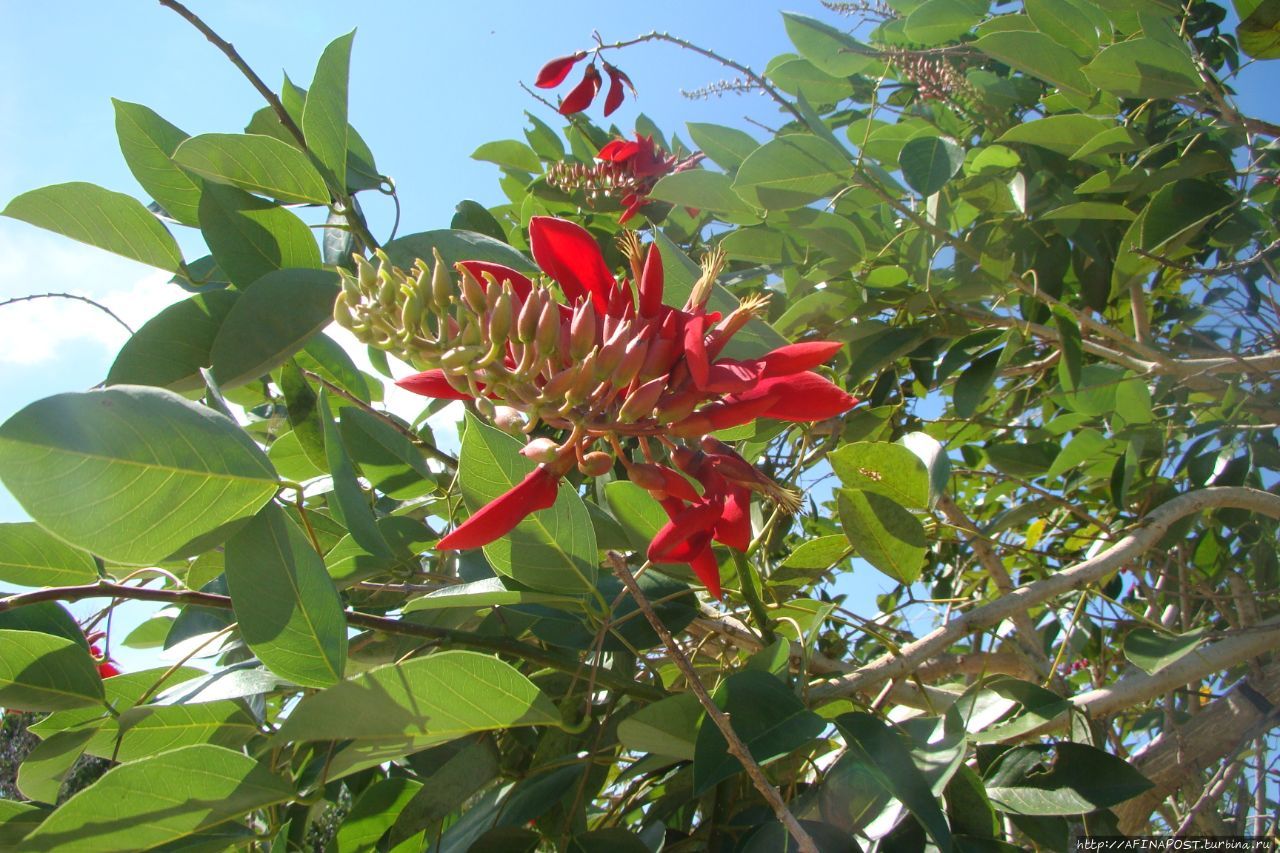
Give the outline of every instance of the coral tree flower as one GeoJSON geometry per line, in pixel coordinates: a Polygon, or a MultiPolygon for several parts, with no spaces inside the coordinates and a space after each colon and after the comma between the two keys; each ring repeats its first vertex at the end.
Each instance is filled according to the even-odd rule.
{"type": "MultiPolygon", "coordinates": [[[[562,100],[558,109],[561,114],[570,115],[588,109],[604,83],[594,57],[585,70],[583,78],[562,100]]],[[[535,87],[550,89],[561,85],[567,78],[573,67],[588,55],[584,50],[550,60],[539,71],[535,79],[535,87]]],[[[618,109],[624,99],[626,90],[630,90],[633,97],[636,93],[634,85],[628,76],[615,66],[601,60],[604,71],[610,81],[604,104],[604,116],[608,116],[618,109]]]]}
{"type": "MultiPolygon", "coordinates": [[[[859,401],[813,369],[837,355],[841,343],[804,340],[751,359],[721,357],[726,345],[766,304],[751,297],[725,315],[707,308],[713,284],[724,265],[722,253],[711,253],[682,308],[665,304],[662,260],[656,246],[642,247],[634,232],[624,232],[620,246],[630,265],[629,276],[615,277],[591,233],[567,220],[534,216],[528,235],[534,259],[548,278],[536,281],[498,264],[467,261],[456,265],[457,285],[439,257],[432,271],[422,261],[412,274],[394,269],[385,259],[378,271],[358,266],[357,275],[345,275],[336,313],[338,321],[369,341],[414,341],[413,358],[436,366],[396,382],[409,391],[441,399],[471,399],[509,429],[525,418],[525,435],[542,423],[566,438],[534,438],[523,453],[540,464],[517,485],[476,512],[437,544],[443,551],[480,547],[508,533],[527,515],[555,504],[559,480],[573,467],[593,477],[617,463],[662,506],[670,521],[657,532],[646,554],[655,563],[687,563],[713,596],[722,596],[713,542],[744,552],[751,544],[750,505],[756,494],[793,513],[800,499],[709,433],[764,417],[804,423],[838,417],[859,401]],[[400,292],[418,311],[380,301],[387,292],[400,292]]],[[[660,168],[650,139],[618,142],[607,154],[648,173],[660,168]]]]}
{"type": "Polygon", "coordinates": [[[594,197],[605,196],[617,199],[624,209],[620,221],[626,223],[650,202],[649,194],[659,179],[666,175],[693,168],[704,157],[700,152],[682,159],[667,152],[650,137],[636,134],[634,139],[615,139],[605,144],[596,155],[596,163],[590,166],[579,163],[556,163],[548,170],[546,178],[548,183],[566,192],[582,191],[589,203],[594,197]]]}
{"type": "Polygon", "coordinates": [[[553,59],[546,63],[539,72],[535,80],[535,86],[539,88],[554,88],[560,85],[567,77],[574,65],[586,56],[586,52],[580,51],[573,54],[553,59]]]}

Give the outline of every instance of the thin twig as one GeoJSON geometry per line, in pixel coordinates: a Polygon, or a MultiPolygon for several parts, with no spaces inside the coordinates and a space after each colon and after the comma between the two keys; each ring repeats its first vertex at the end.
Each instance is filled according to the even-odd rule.
{"type": "Polygon", "coordinates": [[[715,703],[701,682],[691,663],[657,614],[640,588],[622,556],[610,550],[607,557],[609,564],[632,596],[641,611],[661,640],[709,718],[725,738],[728,752],[742,764],[754,786],[770,806],[779,820],[796,840],[800,853],[817,853],[816,845],[791,812],[778,790],[774,788],[745,745],[733,729],[728,716],[715,703]]]}
{"type": "Polygon", "coordinates": [[[61,292],[51,293],[32,294],[10,298],[0,301],[0,308],[11,304],[48,298],[58,298],[79,301],[90,305],[105,313],[132,335],[135,331],[109,308],[102,304],[90,298],[74,294],[61,292]]]}

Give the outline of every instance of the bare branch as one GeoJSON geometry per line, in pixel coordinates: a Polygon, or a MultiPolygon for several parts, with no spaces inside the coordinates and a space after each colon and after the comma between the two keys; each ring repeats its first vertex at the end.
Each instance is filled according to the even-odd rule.
{"type": "Polygon", "coordinates": [[[49,292],[51,293],[32,294],[0,300],[0,307],[17,303],[49,298],[56,298],[72,300],[82,302],[90,305],[105,313],[132,335],[135,331],[109,308],[103,304],[87,297],[69,293],[57,292],[59,293],[49,292]]]}

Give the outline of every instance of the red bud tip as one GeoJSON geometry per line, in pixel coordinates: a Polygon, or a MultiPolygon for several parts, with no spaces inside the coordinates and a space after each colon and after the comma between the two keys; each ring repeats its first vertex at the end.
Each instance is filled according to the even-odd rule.
{"type": "Polygon", "coordinates": [[[562,101],[558,111],[563,115],[570,115],[586,109],[593,101],[601,86],[602,80],[597,67],[593,64],[587,66],[583,79],[562,101]]]}
{"type": "Polygon", "coordinates": [[[433,369],[409,376],[396,381],[396,385],[410,392],[435,399],[460,400],[468,400],[473,399],[471,395],[456,389],[448,382],[442,369],[433,369]]]}
{"type": "Polygon", "coordinates": [[[543,465],[539,465],[518,484],[471,515],[469,519],[439,541],[436,550],[465,550],[486,545],[506,534],[527,516],[535,511],[548,508],[554,504],[558,493],[558,477],[543,465]]]}
{"type": "Polygon", "coordinates": [[[603,64],[606,72],[610,79],[610,86],[606,97],[603,116],[608,116],[612,113],[621,105],[624,95],[623,89],[624,85],[632,91],[633,97],[635,93],[634,87],[625,73],[606,62],[603,64]]]}
{"type": "Polygon", "coordinates": [[[535,81],[535,86],[539,88],[554,88],[562,83],[576,63],[587,55],[581,51],[571,55],[556,58],[548,62],[539,72],[535,81]]]}

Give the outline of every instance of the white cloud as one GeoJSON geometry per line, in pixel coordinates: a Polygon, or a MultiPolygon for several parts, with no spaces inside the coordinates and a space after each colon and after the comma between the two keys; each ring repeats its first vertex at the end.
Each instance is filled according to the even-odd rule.
{"type": "MultiPolygon", "coordinates": [[[[0,300],[45,293],[68,293],[92,299],[104,305],[135,330],[164,307],[188,295],[169,281],[169,273],[151,270],[89,246],[22,227],[25,234],[6,227],[0,233],[0,300]]],[[[75,342],[91,342],[101,346],[104,368],[129,335],[124,328],[99,309],[79,301],[57,298],[43,298],[4,305],[0,310],[0,364],[36,365],[53,360],[62,345],[75,342]]]]}

